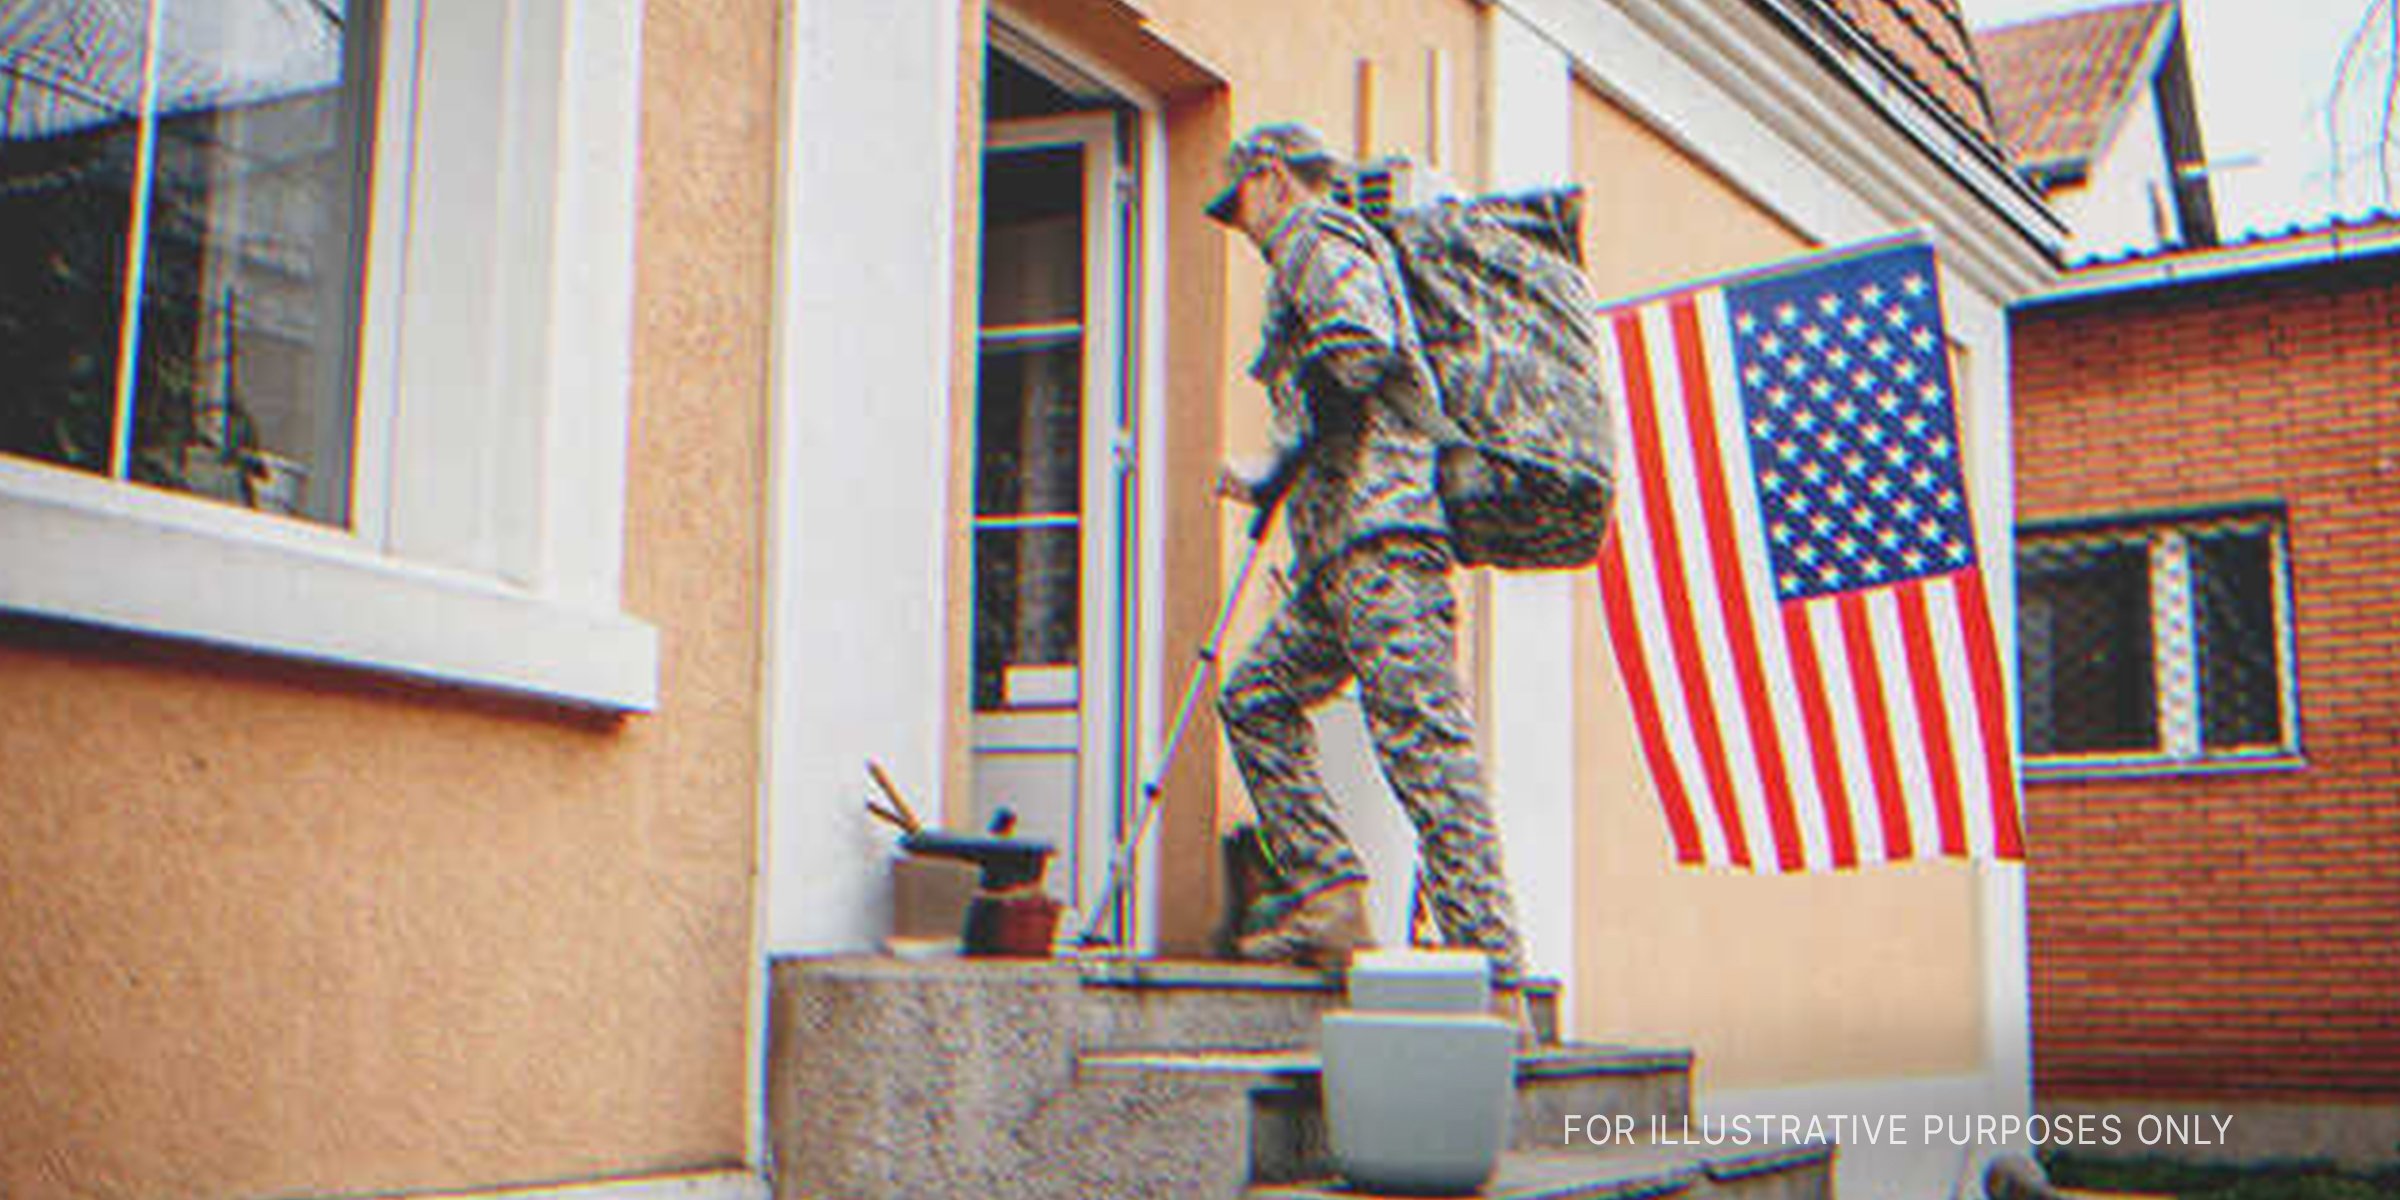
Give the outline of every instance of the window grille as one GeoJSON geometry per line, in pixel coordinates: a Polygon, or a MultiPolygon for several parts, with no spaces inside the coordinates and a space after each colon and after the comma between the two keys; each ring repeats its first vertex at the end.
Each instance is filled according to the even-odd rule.
{"type": "Polygon", "coordinates": [[[2281,514],[2247,514],[2020,530],[2017,550],[2022,724],[2028,767],[2058,769],[2226,764],[2292,756],[2298,749],[2291,654],[2286,537],[2281,514]]]}

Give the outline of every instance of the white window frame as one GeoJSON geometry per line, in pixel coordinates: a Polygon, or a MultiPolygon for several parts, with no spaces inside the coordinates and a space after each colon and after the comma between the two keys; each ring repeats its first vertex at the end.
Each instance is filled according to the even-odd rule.
{"type": "Polygon", "coordinates": [[[2075,524],[2031,526],[2018,530],[2019,545],[2071,539],[2147,549],[2156,750],[2050,754],[2026,750],[2024,772],[2028,780],[2286,770],[2303,768],[2290,579],[2288,521],[2281,511],[2253,511],[2242,513],[2129,518],[2100,525],[2075,524]],[[2264,532],[2269,538],[2280,745],[2212,750],[2206,743],[2202,720],[2191,543],[2193,536],[2221,532],[2264,532]]]}
{"type": "Polygon", "coordinates": [[[329,528],[22,459],[0,458],[0,609],[620,711],[647,711],[657,704],[657,631],[620,609],[633,303],[641,0],[385,0],[374,178],[363,303],[351,527],[329,528]]]}

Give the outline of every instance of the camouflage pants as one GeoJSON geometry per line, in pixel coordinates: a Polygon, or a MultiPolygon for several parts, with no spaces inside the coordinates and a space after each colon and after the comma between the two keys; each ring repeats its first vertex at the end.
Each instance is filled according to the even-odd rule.
{"type": "Polygon", "coordinates": [[[1500,979],[1518,978],[1524,965],[1499,842],[1477,758],[1472,720],[1455,666],[1455,605],[1447,584],[1448,557],[1434,544],[1410,538],[1384,538],[1351,548],[1321,567],[1305,587],[1285,603],[1226,681],[1218,701],[1231,746],[1256,808],[1262,833],[1289,887],[1296,893],[1365,876],[1364,866],[1335,819],[1334,806],[1319,773],[1317,747],[1308,713],[1353,677],[1382,770],[1418,832],[1420,864],[1429,905],[1447,945],[1488,950],[1500,979]]]}

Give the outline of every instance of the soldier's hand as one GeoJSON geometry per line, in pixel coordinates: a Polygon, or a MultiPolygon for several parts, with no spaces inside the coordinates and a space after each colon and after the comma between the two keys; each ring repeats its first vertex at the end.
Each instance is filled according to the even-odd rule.
{"type": "Polygon", "coordinates": [[[1215,489],[1217,496],[1255,507],[1261,503],[1261,483],[1258,475],[1238,464],[1226,463],[1221,468],[1215,489]]]}

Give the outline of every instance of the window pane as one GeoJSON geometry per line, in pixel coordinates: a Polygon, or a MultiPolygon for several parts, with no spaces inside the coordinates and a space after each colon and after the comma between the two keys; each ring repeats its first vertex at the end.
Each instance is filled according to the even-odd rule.
{"type": "Polygon", "coordinates": [[[2190,540],[2200,671],[2200,691],[2203,744],[2210,749],[2283,745],[2270,533],[2261,530],[2196,534],[2190,540]]]}
{"type": "Polygon", "coordinates": [[[0,450],[337,524],[348,520],[358,286],[373,93],[375,5],[351,0],[118,0],[17,0],[0,26],[0,105],[8,135],[0,150],[0,373],[0,450]],[[122,329],[126,280],[137,273],[142,291],[132,338],[122,329]],[[118,359],[132,342],[131,372],[118,359]]]}
{"type": "Polygon", "coordinates": [[[1077,527],[979,530],[975,539],[974,705],[985,710],[1003,707],[1006,701],[1005,673],[1009,667],[1074,666],[1079,660],[1081,579],[1080,572],[1080,531],[1077,527]]]}
{"type": "Polygon", "coordinates": [[[24,0],[0,26],[0,452],[103,473],[109,471],[126,253],[138,143],[144,22],[110,16],[118,6],[81,6],[70,0],[24,0]]]}
{"type": "Polygon", "coordinates": [[[349,9],[334,0],[165,0],[160,62],[196,84],[161,88],[142,311],[131,479],[337,524],[347,519],[353,412],[361,137],[370,89],[343,85],[372,72],[347,69],[349,9]]]}
{"type": "Polygon", "coordinates": [[[978,384],[976,490],[978,515],[1063,514],[1080,512],[1081,434],[1080,338],[1036,349],[985,350],[978,384]]]}
{"type": "Polygon", "coordinates": [[[2027,541],[2019,548],[2020,654],[2027,753],[2038,754],[2158,750],[2147,546],[2139,542],[2085,540],[2027,541]]]}

